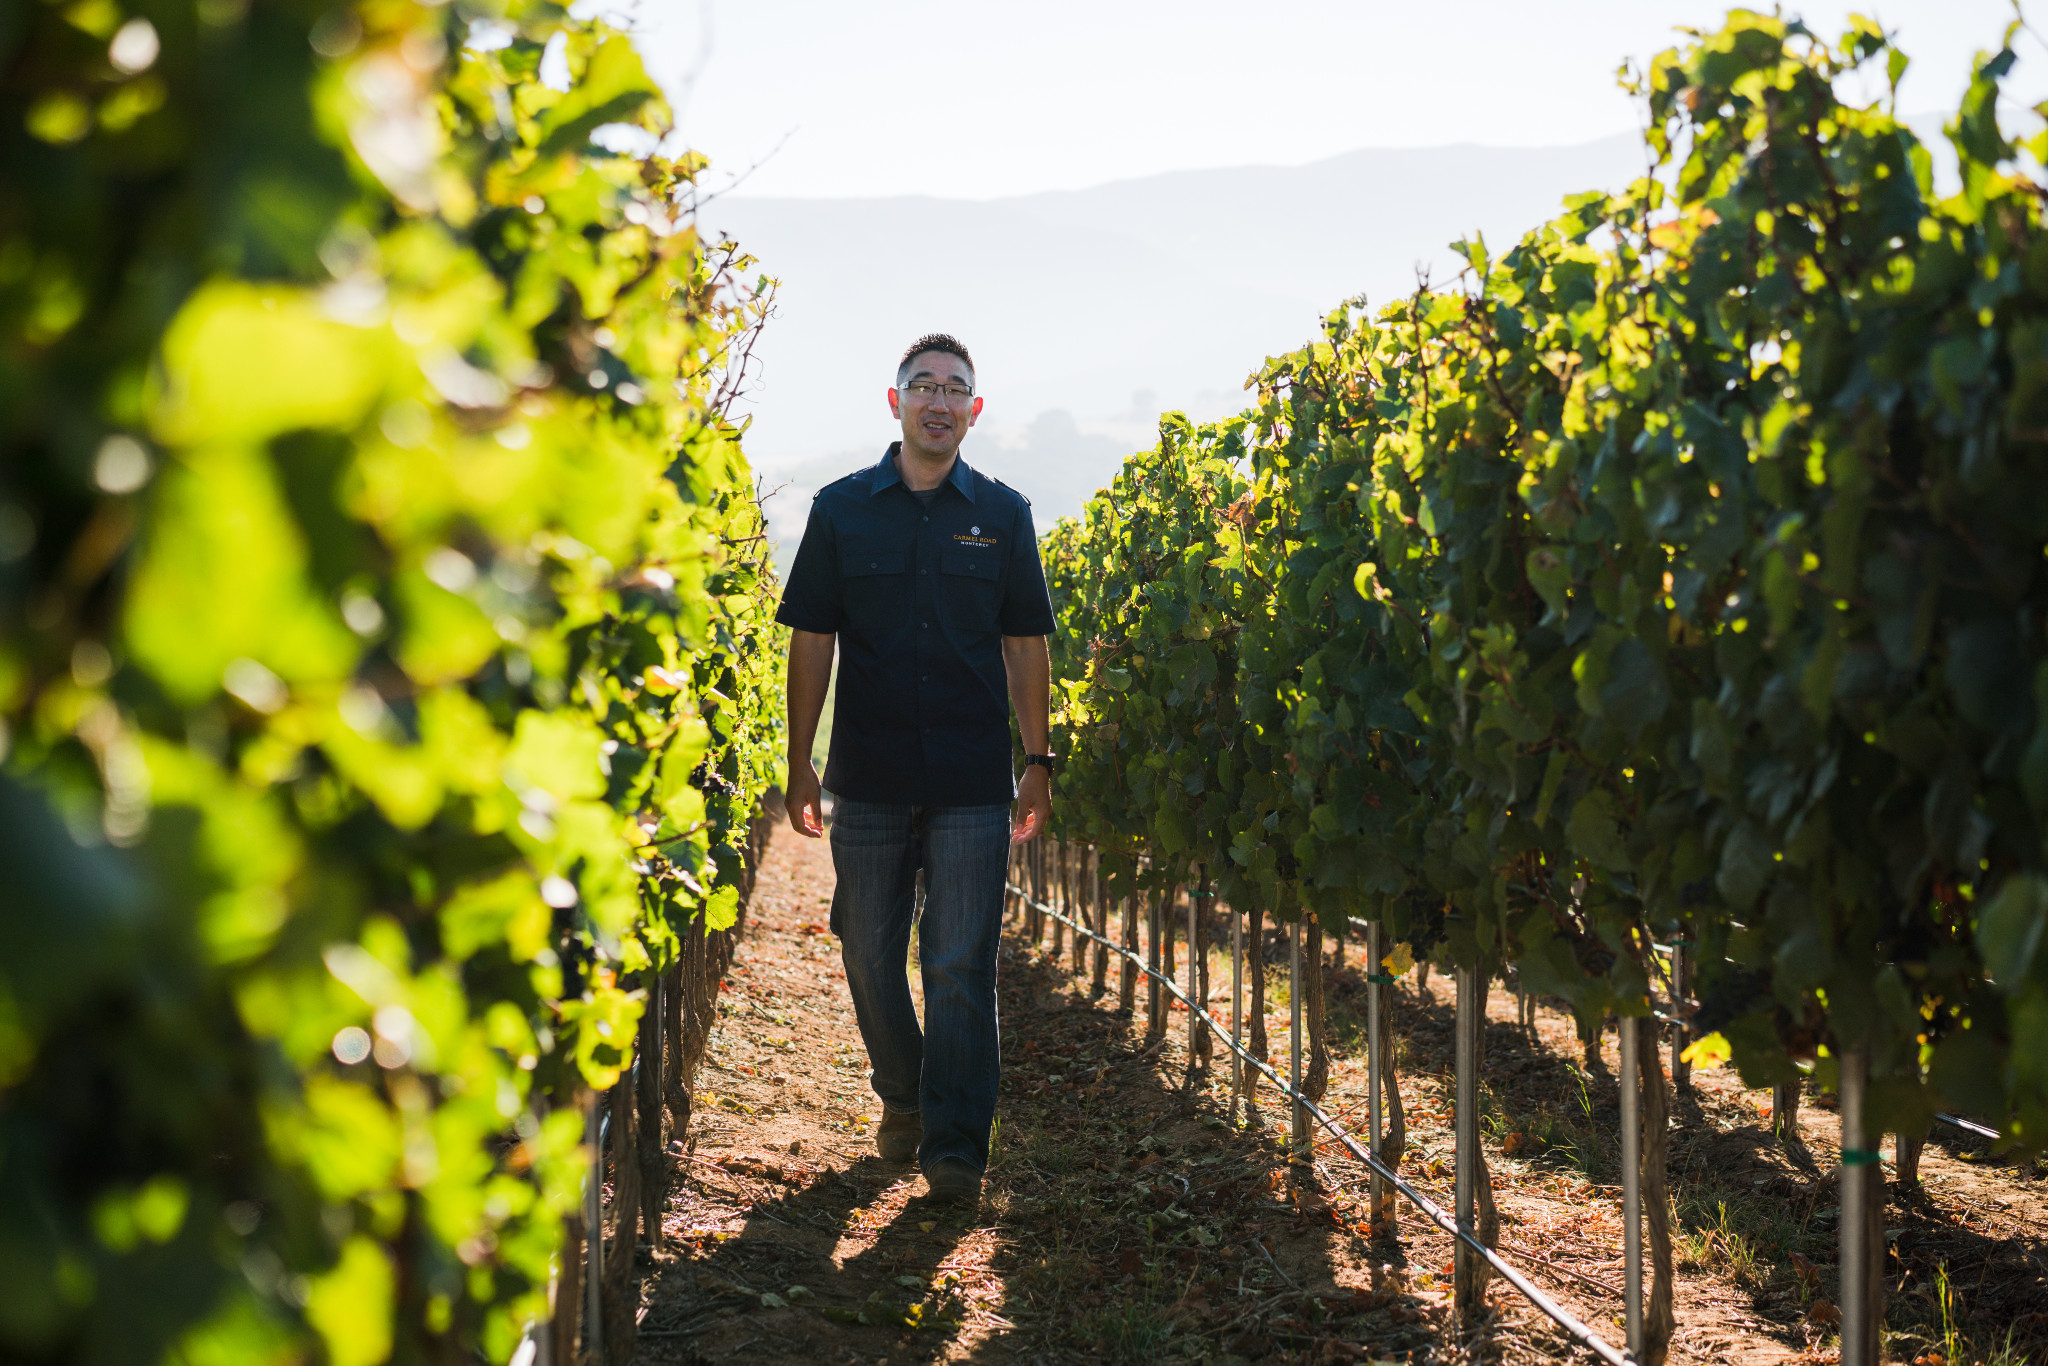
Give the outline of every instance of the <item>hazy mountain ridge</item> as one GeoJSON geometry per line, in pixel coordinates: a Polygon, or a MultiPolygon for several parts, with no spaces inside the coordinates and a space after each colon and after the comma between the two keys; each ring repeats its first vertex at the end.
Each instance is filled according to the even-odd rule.
{"type": "Polygon", "coordinates": [[[1411,291],[1421,268],[1441,285],[1461,266],[1448,243],[1478,230],[1497,251],[1558,212],[1566,194],[1623,185],[1643,171],[1640,139],[1627,133],[1574,148],[1366,149],[1306,165],[1172,172],[1084,189],[975,202],[917,197],[822,200],[720,197],[703,210],[704,230],[735,235],[782,284],[778,313],[760,344],[749,445],[769,487],[787,484],[771,505],[778,536],[792,537],[815,488],[874,460],[895,432],[885,404],[895,358],[912,336],[950,330],[972,346],[988,410],[965,448],[968,460],[1028,493],[1041,528],[1077,509],[1129,451],[1151,442],[1158,410],[1179,409],[1206,420],[1237,409],[1244,382],[1264,359],[1311,340],[1329,308],[1362,292],[1376,305],[1411,291]]]}

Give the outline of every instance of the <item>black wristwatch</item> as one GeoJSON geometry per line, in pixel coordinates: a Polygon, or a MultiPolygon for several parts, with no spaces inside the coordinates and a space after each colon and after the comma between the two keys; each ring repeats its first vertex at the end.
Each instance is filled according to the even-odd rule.
{"type": "Polygon", "coordinates": [[[1034,765],[1045,767],[1050,777],[1056,770],[1056,756],[1051,754],[1026,754],[1025,759],[1027,768],[1034,765]]]}

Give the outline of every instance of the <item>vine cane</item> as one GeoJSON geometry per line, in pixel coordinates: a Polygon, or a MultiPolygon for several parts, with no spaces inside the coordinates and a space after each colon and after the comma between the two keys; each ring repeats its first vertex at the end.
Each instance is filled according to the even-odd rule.
{"type": "Polygon", "coordinates": [[[1641,1242],[1640,1144],[1641,1140],[1638,1052],[1640,1018],[1623,1014],[1618,1020],[1624,1241],[1624,1287],[1626,1338],[1629,1352],[1640,1359],[1643,1348],[1643,1318],[1641,1242]]]}

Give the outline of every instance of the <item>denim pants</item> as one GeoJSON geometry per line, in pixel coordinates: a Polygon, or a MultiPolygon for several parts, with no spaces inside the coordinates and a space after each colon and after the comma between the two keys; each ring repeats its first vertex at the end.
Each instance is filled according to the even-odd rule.
{"type": "Polygon", "coordinates": [[[1000,1067],[996,991],[997,958],[1009,847],[1009,805],[940,807],[840,800],[835,804],[830,839],[837,880],[831,911],[831,931],[840,938],[849,989],[870,1061],[872,1087],[889,1111],[922,1111],[921,1166],[946,1158],[962,1158],[978,1171],[986,1168],[1000,1067]],[[915,908],[916,873],[923,869],[925,893],[918,938],[926,1015],[921,1029],[908,986],[907,955],[915,908]]]}

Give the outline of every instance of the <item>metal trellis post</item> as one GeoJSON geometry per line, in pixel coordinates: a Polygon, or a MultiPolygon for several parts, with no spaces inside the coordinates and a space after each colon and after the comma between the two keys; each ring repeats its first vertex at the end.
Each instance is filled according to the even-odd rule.
{"type": "MultiPolygon", "coordinates": [[[[1381,1152],[1383,1117],[1381,1047],[1381,977],[1385,974],[1379,922],[1372,922],[1366,926],[1364,948],[1367,970],[1368,1087],[1369,1147],[1377,1157],[1381,1152]]],[[[1376,1219],[1384,1207],[1385,1189],[1381,1178],[1375,1170],[1370,1177],[1370,1206],[1376,1219]]]]}
{"type": "Polygon", "coordinates": [[[1290,971],[1290,1071],[1289,1084],[1292,1097],[1291,1145],[1298,1154],[1307,1144],[1307,1115],[1300,1103],[1302,994],[1301,923],[1298,918],[1289,923],[1290,971]]]}
{"type": "MultiPolygon", "coordinates": [[[[1466,1238],[1476,1238],[1475,1221],[1477,1126],[1475,1036],[1472,1023],[1477,992],[1477,970],[1460,966],[1455,973],[1456,992],[1455,1039],[1455,1092],[1454,1215],[1459,1232],[1466,1238]]],[[[1479,1260],[1463,1238],[1455,1245],[1453,1270],[1454,1298],[1458,1314],[1467,1321],[1480,1310],[1479,1260]]]]}
{"type": "Polygon", "coordinates": [[[1841,1366],[1877,1366],[1879,1338],[1871,1308],[1874,1287],[1872,1283],[1873,1188],[1879,1154],[1868,1142],[1864,1110],[1868,1056],[1862,1048],[1850,1048],[1839,1054],[1839,1110],[1841,1129],[1840,1211],[1838,1264],[1842,1297],[1841,1366]]]}

